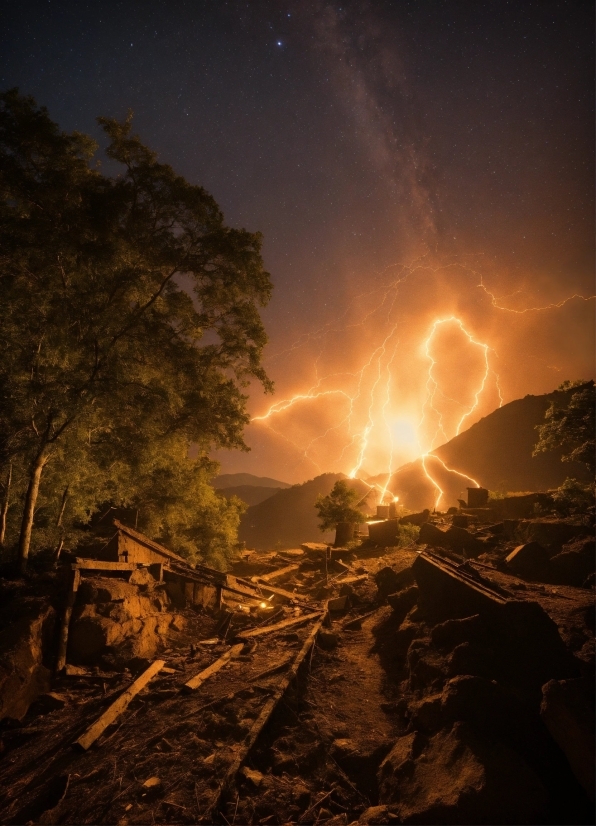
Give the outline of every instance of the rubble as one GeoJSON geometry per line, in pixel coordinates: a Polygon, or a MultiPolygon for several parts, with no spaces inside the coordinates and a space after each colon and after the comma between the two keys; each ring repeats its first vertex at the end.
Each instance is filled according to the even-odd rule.
{"type": "Polygon", "coordinates": [[[490,499],[485,507],[444,514],[426,512],[411,516],[421,524],[417,545],[409,548],[364,543],[349,550],[308,543],[293,551],[246,552],[227,574],[182,562],[119,527],[131,554],[152,553],[135,561],[65,558],[59,579],[62,595],[40,623],[21,636],[38,640],[29,668],[47,669],[38,689],[23,696],[21,719],[12,714],[0,726],[5,759],[0,765],[1,783],[9,792],[0,797],[2,822],[244,823],[589,823],[593,812],[593,703],[594,635],[593,591],[584,585],[593,567],[593,542],[583,518],[560,520],[528,514],[525,502],[500,512],[522,514],[496,521],[490,499]],[[65,666],[57,672],[48,653],[66,628],[65,666]],[[78,571],[78,589],[69,587],[78,571]]]}
{"type": "Polygon", "coordinates": [[[561,551],[551,557],[549,562],[548,579],[551,583],[581,587],[588,585],[590,576],[594,574],[596,562],[596,543],[593,538],[587,539],[582,536],[563,545],[561,551]]]}
{"type": "Polygon", "coordinates": [[[9,606],[12,616],[6,623],[0,633],[0,650],[2,654],[0,669],[0,719],[8,717],[20,720],[24,717],[31,703],[41,694],[50,690],[52,675],[48,653],[55,622],[55,610],[42,598],[17,598],[10,601],[9,606]]]}
{"type": "Polygon", "coordinates": [[[595,759],[594,731],[595,727],[594,702],[594,688],[593,681],[587,678],[560,681],[552,680],[543,686],[543,698],[540,711],[543,720],[554,739],[564,752],[575,775],[593,803],[595,799],[595,779],[593,770],[595,759]]]}
{"type": "Polygon", "coordinates": [[[528,543],[517,546],[505,559],[505,563],[508,569],[513,573],[523,578],[544,580],[549,567],[549,553],[537,542],[533,541],[528,543]]]}
{"type": "Polygon", "coordinates": [[[548,812],[548,794],[541,781],[517,753],[500,743],[489,744],[477,737],[465,722],[456,722],[450,730],[443,730],[428,738],[416,731],[401,737],[379,769],[379,801],[385,804],[397,804],[395,810],[401,823],[445,823],[474,824],[485,822],[502,824],[543,823],[548,812]]]}

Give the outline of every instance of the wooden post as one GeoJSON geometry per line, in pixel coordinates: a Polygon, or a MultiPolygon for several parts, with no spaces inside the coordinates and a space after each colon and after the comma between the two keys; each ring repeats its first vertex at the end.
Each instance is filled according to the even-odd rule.
{"type": "Polygon", "coordinates": [[[71,586],[68,594],[60,631],[58,650],[56,665],[56,672],[59,673],[65,666],[70,621],[81,577],[80,569],[74,569],[72,575],[71,586]]]}
{"type": "Polygon", "coordinates": [[[268,626],[263,626],[240,632],[235,636],[239,639],[248,639],[286,629],[289,627],[297,627],[321,616],[321,611],[311,614],[296,618],[292,618],[284,620],[276,624],[268,626]]]}
{"type": "Polygon", "coordinates": [[[113,722],[124,712],[132,700],[162,668],[165,664],[165,660],[157,660],[150,665],[148,669],[129,686],[118,699],[114,701],[104,713],[75,741],[74,746],[86,751],[106,729],[113,722]]]}
{"type": "Polygon", "coordinates": [[[183,689],[186,692],[196,691],[207,679],[216,673],[231,659],[237,656],[244,647],[244,643],[240,643],[233,646],[217,660],[208,667],[192,678],[184,684],[183,689]]]}

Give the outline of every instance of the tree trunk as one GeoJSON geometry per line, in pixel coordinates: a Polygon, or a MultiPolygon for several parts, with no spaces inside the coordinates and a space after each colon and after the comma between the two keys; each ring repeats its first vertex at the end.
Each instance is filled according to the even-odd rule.
{"type": "Polygon", "coordinates": [[[7,515],[9,503],[9,497],[12,475],[12,461],[9,465],[8,475],[5,487],[5,492],[0,513],[0,548],[4,547],[5,538],[7,521],[7,515]]]}
{"type": "Polygon", "coordinates": [[[56,527],[60,527],[62,523],[62,520],[66,505],[69,490],[69,486],[67,485],[64,491],[62,496],[61,505],[57,519],[56,523],[56,527]]]}
{"type": "Polygon", "coordinates": [[[64,543],[64,536],[62,536],[54,552],[53,559],[53,568],[57,567],[60,556],[64,543]]]}
{"type": "Polygon", "coordinates": [[[352,540],[354,536],[355,525],[353,523],[341,522],[336,525],[335,547],[342,547],[352,540]]]}
{"type": "Polygon", "coordinates": [[[26,574],[29,552],[36,501],[38,496],[40,481],[43,469],[49,458],[44,447],[40,452],[33,463],[25,500],[24,510],[19,541],[19,560],[20,570],[22,574],[26,574]]]}

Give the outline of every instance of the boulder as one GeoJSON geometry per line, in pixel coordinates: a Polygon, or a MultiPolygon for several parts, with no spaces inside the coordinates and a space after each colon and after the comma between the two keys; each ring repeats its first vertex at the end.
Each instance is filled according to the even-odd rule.
{"type": "Polygon", "coordinates": [[[442,727],[442,694],[436,693],[428,696],[420,701],[411,703],[409,709],[411,728],[418,732],[431,733],[436,731],[442,727]]]}
{"type": "Polygon", "coordinates": [[[396,617],[401,624],[411,609],[416,605],[419,593],[419,589],[416,585],[413,585],[400,592],[387,595],[387,602],[391,607],[396,617]]]}
{"type": "Polygon", "coordinates": [[[412,525],[420,527],[421,526],[429,521],[430,513],[430,509],[424,509],[422,512],[410,514],[401,518],[399,521],[399,524],[406,525],[412,525]]]}
{"type": "Polygon", "coordinates": [[[496,655],[493,649],[487,646],[477,642],[468,642],[466,641],[456,646],[453,650],[449,658],[448,665],[448,672],[450,676],[463,675],[471,675],[491,679],[495,676],[495,667],[496,655]]]}
{"type": "Polygon", "coordinates": [[[420,635],[420,627],[417,623],[409,621],[407,617],[401,624],[395,635],[392,650],[396,655],[402,658],[406,656],[412,642],[416,637],[420,635]]]}
{"type": "Polygon", "coordinates": [[[138,586],[119,579],[98,577],[84,580],[80,587],[70,626],[67,657],[71,663],[82,665],[96,663],[101,657],[112,667],[119,669],[129,665],[141,664],[154,657],[164,636],[176,617],[164,610],[170,604],[166,591],[155,582],[151,585],[144,583],[138,586]]]}
{"type": "Polygon", "coordinates": [[[310,558],[316,558],[325,557],[325,555],[329,546],[326,544],[320,543],[316,543],[306,542],[308,543],[303,543],[300,547],[303,552],[310,558]]]}
{"type": "Polygon", "coordinates": [[[481,639],[485,632],[485,627],[479,613],[471,616],[459,619],[450,619],[438,624],[434,626],[431,632],[431,637],[433,644],[440,648],[452,650],[456,646],[465,642],[477,642],[481,639]]]}
{"type": "Polygon", "coordinates": [[[444,725],[451,725],[456,722],[465,721],[479,734],[517,740],[517,735],[526,736],[527,710],[519,700],[495,681],[478,676],[462,675],[450,679],[444,687],[441,698],[441,718],[444,725]]]}
{"type": "Polygon", "coordinates": [[[141,586],[145,585],[148,586],[152,586],[156,584],[156,579],[152,574],[149,569],[144,567],[145,568],[139,568],[133,571],[128,581],[129,584],[141,586]]]}
{"type": "Polygon", "coordinates": [[[421,527],[417,542],[420,544],[425,544],[437,547],[447,547],[448,543],[446,537],[446,532],[438,528],[432,523],[426,521],[421,527]]]}
{"type": "Polygon", "coordinates": [[[55,622],[55,611],[43,598],[25,598],[16,600],[11,605],[12,614],[16,619],[0,631],[0,719],[8,717],[20,720],[24,717],[31,704],[39,695],[49,691],[51,680],[50,660],[48,656],[55,622]]]}
{"type": "Polygon", "coordinates": [[[414,583],[414,575],[411,566],[396,572],[393,568],[386,566],[378,571],[375,576],[375,580],[378,590],[378,600],[383,603],[388,595],[396,592],[414,583]]]}
{"type": "Polygon", "coordinates": [[[556,584],[570,585],[580,587],[584,585],[595,569],[596,544],[593,539],[578,539],[563,546],[562,551],[551,558],[549,566],[549,582],[556,584]]]}
{"type": "Polygon", "coordinates": [[[572,520],[551,518],[520,520],[516,526],[515,535],[519,541],[540,543],[548,552],[550,556],[561,551],[563,545],[581,536],[588,538],[589,530],[585,525],[578,524],[572,520]]]}
{"type": "Polygon", "coordinates": [[[466,556],[474,558],[486,550],[486,544],[463,527],[459,527],[454,524],[445,532],[445,540],[448,547],[455,552],[466,556]]]}
{"type": "Polygon", "coordinates": [[[564,753],[577,779],[593,803],[595,799],[595,755],[594,732],[595,725],[593,680],[589,677],[569,680],[551,680],[543,686],[543,696],[540,713],[543,720],[552,736],[564,753]]]}
{"type": "Polygon", "coordinates": [[[327,604],[328,610],[334,612],[338,612],[345,611],[349,606],[349,599],[347,595],[342,595],[335,598],[329,599],[327,604]]]}
{"type": "Polygon", "coordinates": [[[537,542],[530,542],[517,546],[505,559],[505,564],[510,572],[524,579],[536,579],[544,581],[547,575],[549,567],[549,557],[547,552],[544,547],[537,542]]]}
{"type": "Polygon", "coordinates": [[[467,723],[457,723],[449,730],[442,730],[429,738],[415,731],[400,738],[378,770],[379,804],[393,805],[402,824],[441,823],[474,824],[483,823],[510,824],[546,822],[548,795],[538,777],[518,754],[499,742],[485,742],[477,737],[467,723]]]}
{"type": "Polygon", "coordinates": [[[433,523],[428,522],[422,525],[418,539],[418,543],[430,545],[436,547],[448,548],[452,550],[456,553],[470,557],[475,557],[486,550],[485,543],[480,540],[465,528],[452,525],[445,531],[435,526],[433,523]]]}

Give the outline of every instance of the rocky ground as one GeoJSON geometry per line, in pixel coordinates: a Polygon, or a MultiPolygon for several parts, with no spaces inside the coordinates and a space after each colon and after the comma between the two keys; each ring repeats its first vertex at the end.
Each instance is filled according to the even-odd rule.
{"type": "Polygon", "coordinates": [[[26,585],[5,582],[7,631],[3,650],[17,651],[15,640],[27,638],[19,663],[3,680],[0,822],[7,823],[393,823],[444,824],[503,823],[594,823],[594,651],[593,526],[590,515],[490,520],[488,514],[420,515],[420,541],[408,548],[360,547],[331,553],[315,546],[268,554],[246,554],[233,573],[259,581],[266,598],[266,578],[297,596],[295,602],[278,596],[250,612],[238,601],[204,612],[174,604],[164,588],[148,579],[134,583],[89,577],[75,605],[67,670],[52,676],[52,623],[61,610],[63,595],[58,575],[39,577],[26,585]],[[84,753],[71,745],[157,656],[166,666],[136,697],[123,715],[84,753]],[[191,694],[181,690],[188,679],[218,660],[234,644],[239,653],[191,694]],[[300,623],[242,640],[245,631],[297,619],[300,623]]]}

